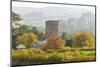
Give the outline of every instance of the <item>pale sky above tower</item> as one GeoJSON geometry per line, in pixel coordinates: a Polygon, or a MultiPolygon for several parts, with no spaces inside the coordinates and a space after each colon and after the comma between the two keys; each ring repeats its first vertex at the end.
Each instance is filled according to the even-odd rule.
{"type": "Polygon", "coordinates": [[[95,14],[95,7],[87,6],[72,5],[68,5],[54,4],[41,3],[37,3],[23,2],[12,2],[12,11],[16,12],[16,13],[20,14],[23,19],[24,23],[30,25],[39,26],[43,26],[44,28],[45,24],[45,21],[49,19],[66,20],[73,17],[78,18],[82,16],[82,14],[89,12],[92,12],[90,13],[95,14]]]}

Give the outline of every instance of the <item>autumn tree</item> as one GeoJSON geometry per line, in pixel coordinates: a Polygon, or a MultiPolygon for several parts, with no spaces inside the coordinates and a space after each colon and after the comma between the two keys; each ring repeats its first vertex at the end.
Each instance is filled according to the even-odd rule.
{"type": "Polygon", "coordinates": [[[31,32],[33,30],[28,28],[30,27],[26,25],[21,25],[20,27],[16,28],[12,28],[12,48],[16,48],[17,45],[16,42],[17,37],[25,33],[31,32]]]}
{"type": "Polygon", "coordinates": [[[17,44],[22,44],[26,46],[28,48],[30,48],[37,38],[37,36],[33,33],[25,33],[17,37],[17,44]]]}
{"type": "Polygon", "coordinates": [[[88,32],[77,32],[73,34],[73,36],[72,47],[87,47],[92,48],[90,47],[95,47],[95,39],[92,33],[88,32]]]}
{"type": "Polygon", "coordinates": [[[54,34],[50,36],[49,36],[46,43],[44,43],[46,44],[42,46],[42,48],[47,50],[48,49],[55,49],[53,50],[64,48],[65,45],[64,40],[58,35],[54,34]]]}

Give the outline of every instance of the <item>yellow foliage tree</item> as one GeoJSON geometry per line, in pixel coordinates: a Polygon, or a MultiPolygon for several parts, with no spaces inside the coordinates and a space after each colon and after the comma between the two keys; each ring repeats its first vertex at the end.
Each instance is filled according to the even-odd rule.
{"type": "Polygon", "coordinates": [[[73,35],[72,47],[89,47],[90,48],[95,47],[95,38],[91,32],[75,32],[73,35]]]}
{"type": "Polygon", "coordinates": [[[48,49],[55,49],[53,50],[64,48],[65,44],[64,41],[59,35],[54,34],[49,37],[48,38],[46,44],[42,46],[42,48],[47,50],[48,49]]]}
{"type": "Polygon", "coordinates": [[[17,37],[17,44],[22,44],[26,46],[28,48],[30,48],[32,46],[32,42],[33,44],[36,39],[37,39],[37,35],[36,35],[33,33],[25,33],[22,35],[17,37]]]}

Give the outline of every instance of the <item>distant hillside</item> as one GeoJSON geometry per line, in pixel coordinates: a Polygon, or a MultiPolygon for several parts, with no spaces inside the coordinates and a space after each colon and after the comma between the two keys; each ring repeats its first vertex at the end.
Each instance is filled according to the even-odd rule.
{"type": "Polygon", "coordinates": [[[73,34],[71,33],[79,31],[82,32],[86,31],[85,32],[87,31],[88,32],[93,32],[91,33],[95,34],[95,17],[92,13],[88,12],[89,13],[84,13],[80,18],[76,18],[72,17],[74,18],[70,18],[67,20],[60,20],[60,28],[59,26],[60,33],[65,32],[69,33],[67,34],[73,34]]]}

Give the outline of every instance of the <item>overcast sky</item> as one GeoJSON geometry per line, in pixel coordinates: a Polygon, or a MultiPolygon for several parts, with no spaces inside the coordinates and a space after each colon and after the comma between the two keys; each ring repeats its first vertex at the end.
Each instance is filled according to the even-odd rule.
{"type": "Polygon", "coordinates": [[[33,3],[19,2],[13,2],[12,5],[12,11],[13,11],[21,15],[24,20],[24,23],[29,25],[33,25],[42,26],[40,25],[44,26],[45,25],[45,21],[48,19],[55,19],[60,20],[58,19],[62,20],[62,19],[66,20],[73,17],[77,18],[82,16],[83,13],[91,12],[91,13],[95,14],[95,8],[93,7],[87,6],[83,6],[71,5],[67,5],[53,4],[39,3],[33,3]]]}

